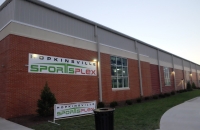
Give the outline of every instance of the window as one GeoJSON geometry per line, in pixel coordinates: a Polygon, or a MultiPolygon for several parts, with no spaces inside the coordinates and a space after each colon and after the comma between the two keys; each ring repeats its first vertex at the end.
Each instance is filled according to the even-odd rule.
{"type": "Polygon", "coordinates": [[[112,84],[112,88],[127,88],[129,86],[128,83],[128,68],[127,59],[119,57],[113,56],[109,57],[111,58],[111,68],[112,84]]]}
{"type": "Polygon", "coordinates": [[[171,85],[170,81],[170,77],[169,68],[165,67],[163,68],[164,70],[164,74],[165,86],[170,86],[171,85]]]}

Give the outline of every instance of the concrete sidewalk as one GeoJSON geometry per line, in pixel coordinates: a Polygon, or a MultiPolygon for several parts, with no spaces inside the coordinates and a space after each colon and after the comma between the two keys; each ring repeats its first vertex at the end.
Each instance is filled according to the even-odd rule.
{"type": "Polygon", "coordinates": [[[28,128],[18,124],[12,122],[2,118],[0,118],[0,130],[33,130],[29,128],[28,128]]]}
{"type": "Polygon", "coordinates": [[[160,124],[160,130],[200,130],[200,97],[195,97],[197,98],[192,99],[174,107],[170,109],[166,112],[164,114],[161,119],[160,124]]]}

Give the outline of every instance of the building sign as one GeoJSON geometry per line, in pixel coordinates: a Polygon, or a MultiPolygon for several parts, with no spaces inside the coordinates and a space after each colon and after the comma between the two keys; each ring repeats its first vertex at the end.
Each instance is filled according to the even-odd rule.
{"type": "Polygon", "coordinates": [[[64,74],[81,75],[97,76],[96,66],[96,62],[79,60],[75,59],[64,58],[51,56],[36,54],[29,53],[29,65],[28,72],[33,73],[41,73],[58,74],[64,74]]]}
{"type": "Polygon", "coordinates": [[[89,101],[85,102],[79,102],[64,104],[55,104],[54,107],[54,118],[58,119],[59,118],[65,118],[71,116],[76,116],[88,114],[93,114],[93,110],[96,109],[96,101],[89,101]]]}

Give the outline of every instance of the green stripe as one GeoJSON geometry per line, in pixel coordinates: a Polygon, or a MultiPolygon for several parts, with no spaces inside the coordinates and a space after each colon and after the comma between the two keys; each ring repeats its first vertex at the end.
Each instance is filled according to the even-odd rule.
{"type": "Polygon", "coordinates": [[[55,65],[64,66],[65,72],[66,73],[68,73],[68,67],[77,67],[82,68],[86,68],[88,67],[84,67],[71,64],[61,63],[33,63],[36,64],[42,64],[51,65],[55,65]]]}

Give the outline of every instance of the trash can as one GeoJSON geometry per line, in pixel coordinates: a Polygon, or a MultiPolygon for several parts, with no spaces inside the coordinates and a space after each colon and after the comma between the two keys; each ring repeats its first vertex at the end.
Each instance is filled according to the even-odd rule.
{"type": "Polygon", "coordinates": [[[95,120],[95,124],[96,130],[114,130],[114,110],[116,109],[110,108],[101,108],[93,110],[94,112],[95,120]]]}

